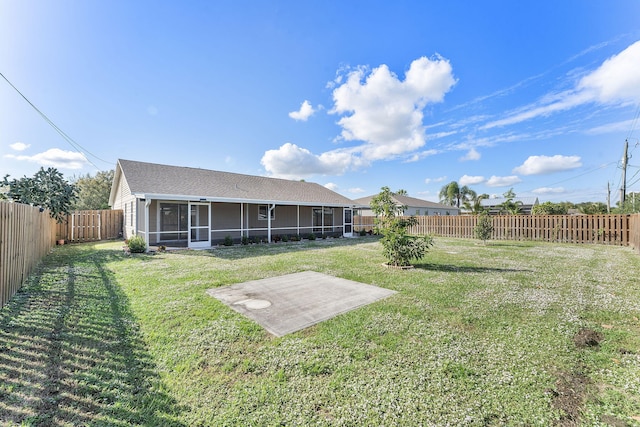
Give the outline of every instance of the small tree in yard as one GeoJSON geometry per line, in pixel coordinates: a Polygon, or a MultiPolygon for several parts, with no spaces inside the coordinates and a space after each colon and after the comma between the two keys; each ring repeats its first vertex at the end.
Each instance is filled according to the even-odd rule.
{"type": "Polygon", "coordinates": [[[417,220],[414,216],[407,218],[398,218],[396,213],[404,211],[404,207],[398,207],[392,197],[393,194],[388,187],[383,187],[381,192],[372,199],[370,205],[372,210],[376,216],[375,223],[376,232],[383,235],[381,242],[383,246],[383,254],[388,261],[388,265],[393,266],[409,266],[412,259],[423,259],[428,250],[433,244],[433,239],[429,236],[414,236],[408,234],[408,228],[417,224],[417,220]]]}
{"type": "Polygon", "coordinates": [[[490,215],[484,212],[478,216],[478,220],[477,224],[474,228],[474,233],[476,238],[481,239],[486,246],[486,241],[490,239],[494,229],[490,215]]]}

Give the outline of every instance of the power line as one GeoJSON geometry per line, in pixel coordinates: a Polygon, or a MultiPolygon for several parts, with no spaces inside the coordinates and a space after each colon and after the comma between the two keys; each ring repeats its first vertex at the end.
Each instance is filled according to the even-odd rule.
{"type": "MultiPolygon", "coordinates": [[[[580,177],[608,167],[614,164],[618,164],[618,161],[613,161],[615,162],[610,162],[595,168],[589,170],[582,173],[566,179],[549,184],[546,185],[551,186],[563,183],[580,177]]],[[[531,191],[533,190],[528,190],[531,191]]]]}
{"type": "Polygon", "coordinates": [[[86,161],[100,171],[102,169],[95,165],[87,156],[85,152],[96,159],[110,165],[113,164],[93,154],[76,142],[60,128],[39,109],[22,93],[0,72],[0,76],[23,98],[45,121],[70,145],[84,157],[86,161]]]}

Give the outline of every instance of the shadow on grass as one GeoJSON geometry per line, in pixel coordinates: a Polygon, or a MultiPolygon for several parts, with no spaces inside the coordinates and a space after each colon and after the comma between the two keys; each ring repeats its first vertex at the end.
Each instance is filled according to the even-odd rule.
{"type": "Polygon", "coordinates": [[[150,355],[142,338],[126,297],[119,288],[111,272],[104,267],[109,260],[121,256],[117,251],[96,251],[89,246],[59,248],[45,259],[39,269],[0,312],[0,424],[43,425],[148,425],[183,426],[176,420],[183,409],[162,388],[162,384],[150,355]]]}
{"type": "Polygon", "coordinates": [[[444,264],[422,263],[414,263],[413,265],[415,269],[420,269],[432,271],[462,273],[497,273],[520,272],[532,272],[532,270],[526,269],[496,268],[472,266],[465,266],[454,264],[444,264]]]}

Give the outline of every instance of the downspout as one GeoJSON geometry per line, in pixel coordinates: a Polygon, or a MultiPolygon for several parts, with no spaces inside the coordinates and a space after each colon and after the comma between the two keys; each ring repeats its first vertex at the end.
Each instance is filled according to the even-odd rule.
{"type": "Polygon", "coordinates": [[[269,206],[267,214],[268,222],[268,243],[271,243],[271,213],[275,208],[276,205],[274,204],[272,205],[267,205],[269,206]]]}

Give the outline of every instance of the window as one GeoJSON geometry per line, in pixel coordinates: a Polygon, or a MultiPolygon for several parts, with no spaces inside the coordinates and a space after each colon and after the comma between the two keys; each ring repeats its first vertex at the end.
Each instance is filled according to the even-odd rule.
{"type": "Polygon", "coordinates": [[[160,240],[168,241],[173,240],[187,240],[188,218],[188,204],[166,203],[160,203],[160,208],[159,212],[160,218],[160,240]]]}
{"type": "Polygon", "coordinates": [[[333,226],[333,208],[313,208],[313,214],[312,218],[313,224],[313,232],[324,232],[327,228],[333,226]]]}
{"type": "MultiPolygon", "coordinates": [[[[267,213],[269,210],[267,205],[259,205],[258,208],[258,219],[261,220],[267,220],[267,213]]],[[[275,220],[275,206],[270,212],[271,220],[275,220]]]]}
{"type": "Polygon", "coordinates": [[[420,209],[416,209],[415,214],[416,216],[420,216],[421,215],[420,213],[420,209]]]}

